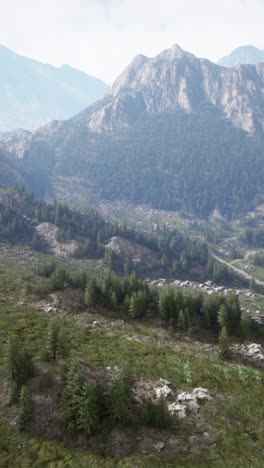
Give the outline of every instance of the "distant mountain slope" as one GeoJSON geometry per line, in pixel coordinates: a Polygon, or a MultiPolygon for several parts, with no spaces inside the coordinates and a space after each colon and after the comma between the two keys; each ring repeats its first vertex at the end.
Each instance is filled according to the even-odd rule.
{"type": "Polygon", "coordinates": [[[102,100],[84,110],[69,120],[52,122],[31,134],[11,135],[0,142],[0,147],[21,161],[25,167],[27,182],[40,197],[50,193],[49,181],[67,179],[76,185],[76,192],[84,181],[99,198],[129,200],[138,203],[147,203],[159,208],[191,211],[201,216],[207,216],[216,208],[223,214],[230,216],[249,209],[262,200],[264,195],[263,183],[264,175],[264,64],[244,65],[230,69],[218,66],[207,60],[197,58],[176,45],[153,58],[137,56],[120,77],[102,100]]]}
{"type": "Polygon", "coordinates": [[[30,130],[34,130],[44,124],[51,120],[60,119],[66,119],[88,105],[101,98],[107,90],[107,85],[102,81],[70,67],[67,65],[57,68],[48,64],[44,64],[15,53],[5,47],[0,46],[0,93],[1,97],[0,120],[0,132],[4,132],[11,131],[19,127],[30,130]]]}
{"type": "Polygon", "coordinates": [[[261,50],[251,45],[245,45],[247,46],[242,46],[235,49],[232,53],[227,56],[223,57],[218,63],[218,65],[230,68],[237,65],[246,64],[256,64],[264,61],[264,50],[261,50]]]}

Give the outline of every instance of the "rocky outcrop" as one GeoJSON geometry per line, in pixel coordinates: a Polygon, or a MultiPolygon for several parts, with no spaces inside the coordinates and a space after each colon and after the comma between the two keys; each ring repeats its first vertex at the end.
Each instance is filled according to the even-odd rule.
{"type": "Polygon", "coordinates": [[[127,261],[131,261],[135,264],[138,263],[142,264],[147,265],[156,261],[157,261],[157,256],[149,249],[141,245],[124,238],[117,236],[113,236],[105,245],[105,247],[112,250],[113,252],[127,261]]]}
{"type": "Polygon", "coordinates": [[[202,403],[212,401],[212,398],[208,390],[200,387],[195,389],[191,392],[183,392],[178,395],[176,401],[168,405],[169,412],[172,414],[177,414],[180,419],[186,418],[187,410],[195,413],[199,410],[202,403]]]}
{"type": "Polygon", "coordinates": [[[240,354],[241,354],[246,358],[251,361],[256,363],[257,364],[264,364],[264,351],[263,347],[259,344],[253,343],[245,345],[233,345],[233,349],[240,354]]]}
{"type": "Polygon", "coordinates": [[[191,391],[185,391],[177,394],[175,390],[170,382],[161,378],[157,383],[140,379],[135,382],[134,396],[133,399],[136,404],[142,405],[144,400],[151,400],[154,402],[163,398],[167,405],[169,413],[176,416],[180,419],[184,419],[189,414],[196,414],[204,403],[212,401],[213,398],[209,392],[209,390],[201,387],[195,388],[191,391]]]}
{"type": "Polygon", "coordinates": [[[57,238],[59,229],[51,223],[45,222],[40,224],[36,227],[36,231],[39,236],[47,242],[49,246],[52,253],[57,256],[65,258],[73,255],[76,251],[78,247],[77,243],[75,241],[65,242],[59,242],[57,238]]]}

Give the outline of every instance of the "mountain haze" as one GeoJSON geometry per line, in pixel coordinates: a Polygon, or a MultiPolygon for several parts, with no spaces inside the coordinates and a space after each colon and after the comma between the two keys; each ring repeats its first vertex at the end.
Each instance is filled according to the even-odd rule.
{"type": "Polygon", "coordinates": [[[247,46],[242,46],[235,49],[232,53],[227,56],[223,57],[218,63],[218,65],[230,68],[238,65],[245,64],[256,64],[264,61],[264,50],[259,49],[254,46],[250,45],[245,45],[247,46]]]}
{"type": "Polygon", "coordinates": [[[107,90],[107,85],[102,81],[77,70],[66,65],[57,68],[48,64],[44,64],[37,61],[17,54],[3,46],[0,46],[0,65],[1,69],[0,84],[1,101],[0,120],[0,132],[4,132],[11,131],[17,128],[24,128],[30,130],[34,130],[51,120],[58,119],[66,119],[86,106],[101,98],[107,90]]]}
{"type": "Polygon", "coordinates": [[[27,184],[33,186],[38,196],[44,196],[51,191],[49,183],[50,179],[58,181],[74,180],[76,193],[86,184],[100,198],[130,200],[137,203],[148,203],[159,208],[191,211],[206,217],[217,207],[221,213],[231,215],[251,208],[262,199],[263,192],[264,161],[263,146],[264,110],[264,64],[243,65],[230,69],[219,66],[205,59],[199,59],[176,45],[153,58],[137,56],[116,81],[103,99],[65,122],[57,121],[52,122],[29,135],[5,138],[1,144],[4,151],[19,159],[25,167],[27,184]]]}

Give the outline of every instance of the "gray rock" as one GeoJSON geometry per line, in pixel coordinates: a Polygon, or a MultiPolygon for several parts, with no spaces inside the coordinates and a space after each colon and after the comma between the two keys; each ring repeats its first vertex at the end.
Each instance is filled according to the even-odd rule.
{"type": "Polygon", "coordinates": [[[153,444],[153,447],[159,452],[164,449],[165,445],[165,443],[161,441],[159,442],[155,442],[157,443],[153,444]]]}
{"type": "Polygon", "coordinates": [[[172,392],[171,388],[168,387],[168,385],[164,385],[163,387],[153,389],[155,390],[157,399],[163,398],[167,398],[172,392]]]}

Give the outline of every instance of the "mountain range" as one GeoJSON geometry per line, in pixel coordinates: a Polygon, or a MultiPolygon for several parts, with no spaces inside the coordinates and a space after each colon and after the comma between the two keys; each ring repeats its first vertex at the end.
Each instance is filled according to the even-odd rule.
{"type": "Polygon", "coordinates": [[[232,67],[243,64],[256,64],[264,61],[264,50],[259,49],[254,46],[250,45],[244,45],[246,46],[241,46],[235,49],[232,53],[224,57],[217,63],[221,66],[228,67],[232,67]]]}
{"type": "Polygon", "coordinates": [[[54,121],[32,133],[22,133],[3,137],[0,145],[5,159],[10,153],[10,161],[20,163],[19,173],[23,176],[26,185],[40,197],[55,196],[68,181],[74,184],[74,192],[87,189],[100,198],[129,200],[138,203],[147,203],[159,208],[191,211],[200,216],[208,216],[216,207],[222,213],[229,216],[250,209],[262,200],[263,192],[264,159],[263,140],[264,118],[264,63],[226,68],[196,57],[176,45],[152,58],[138,55],[116,81],[103,99],[66,121],[54,121]]]}
{"type": "Polygon", "coordinates": [[[48,64],[44,64],[32,59],[17,54],[3,46],[0,46],[0,65],[1,69],[0,84],[1,101],[0,118],[0,132],[8,132],[20,127],[29,130],[34,130],[51,120],[58,119],[66,119],[72,116],[86,106],[94,102],[103,96],[107,90],[108,86],[102,81],[85,73],[66,65],[57,68],[48,64]]]}

